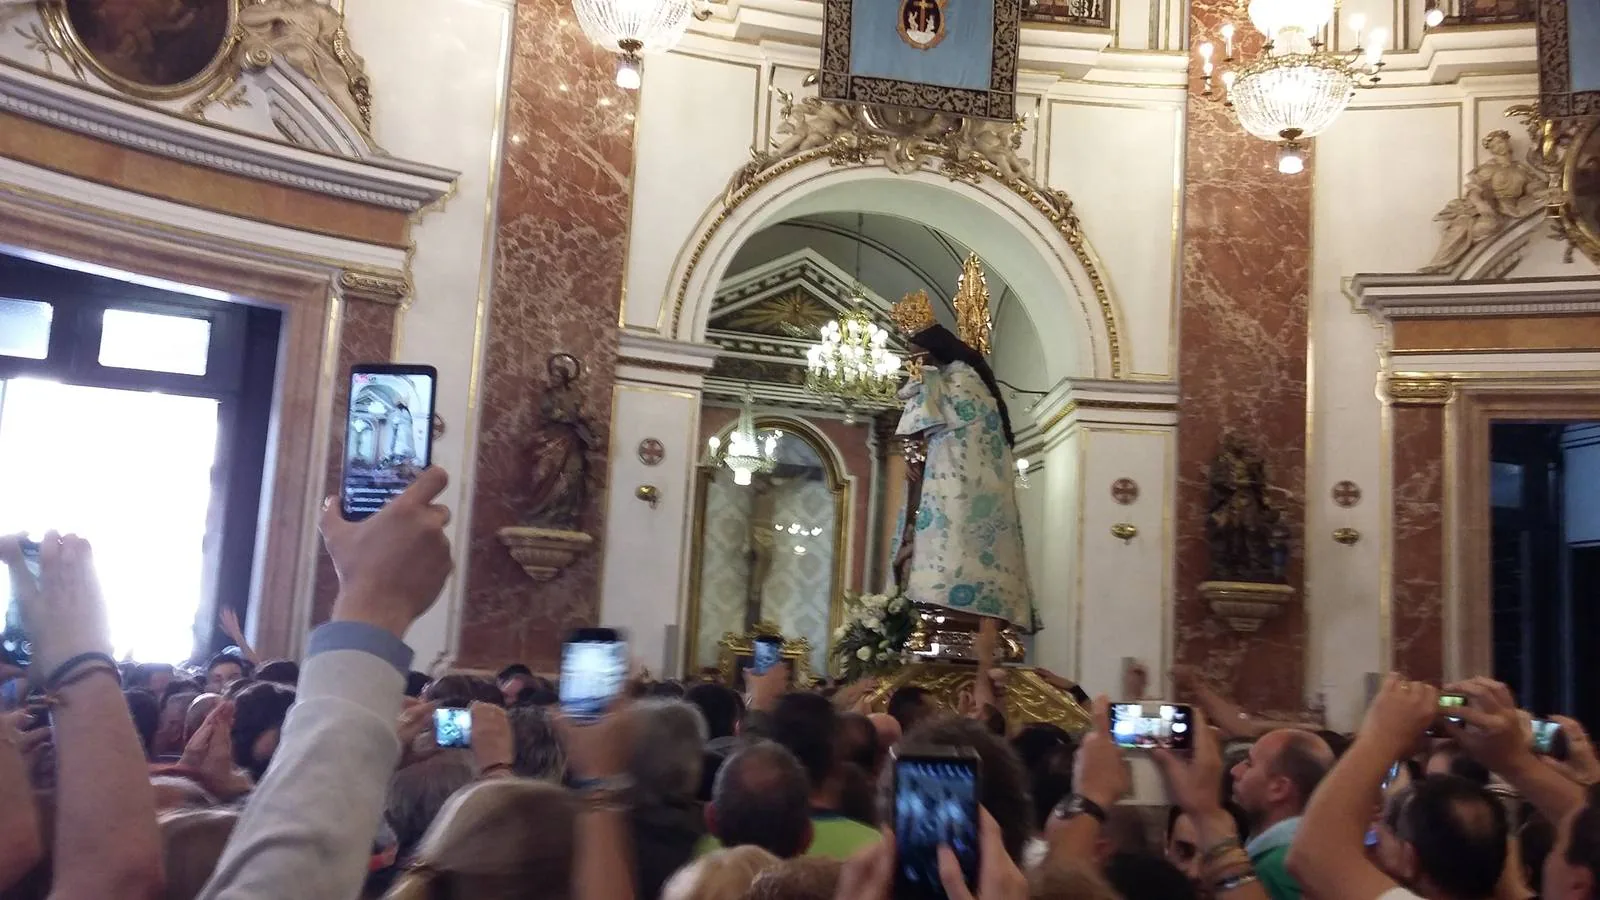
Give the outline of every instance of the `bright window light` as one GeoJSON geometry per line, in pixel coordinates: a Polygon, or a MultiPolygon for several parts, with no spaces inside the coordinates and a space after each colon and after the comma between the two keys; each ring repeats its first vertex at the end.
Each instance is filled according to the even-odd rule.
{"type": "Polygon", "coordinates": [[[210,399],[76,386],[31,379],[0,382],[0,473],[0,533],[59,531],[77,533],[93,543],[116,655],[151,662],[179,662],[191,657],[202,584],[207,519],[212,495],[211,478],[217,440],[217,401],[210,399]]]}

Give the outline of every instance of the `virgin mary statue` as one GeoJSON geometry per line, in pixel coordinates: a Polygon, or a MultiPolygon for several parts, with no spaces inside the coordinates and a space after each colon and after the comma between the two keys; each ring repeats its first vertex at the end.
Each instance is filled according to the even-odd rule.
{"type": "MultiPolygon", "coordinates": [[[[911,481],[896,568],[903,594],[914,602],[950,608],[1028,628],[1032,623],[1032,607],[1019,514],[1014,489],[1013,430],[994,375],[980,350],[936,322],[925,293],[918,292],[895,305],[892,316],[923,358],[920,380],[914,376],[900,392],[905,405],[896,434],[923,444],[919,495],[914,460],[910,460],[911,481]]],[[[964,336],[985,348],[988,341],[987,297],[965,296],[956,302],[964,336]]],[[[963,279],[983,278],[973,258],[963,279]]],[[[962,295],[975,294],[968,283],[962,295]]]]}

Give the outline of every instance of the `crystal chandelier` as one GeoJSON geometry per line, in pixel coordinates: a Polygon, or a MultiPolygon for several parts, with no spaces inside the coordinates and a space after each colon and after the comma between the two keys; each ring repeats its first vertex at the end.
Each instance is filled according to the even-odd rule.
{"type": "MultiPolygon", "coordinates": [[[[1252,0],[1247,10],[1252,24],[1267,40],[1258,57],[1220,75],[1226,104],[1234,110],[1242,127],[1255,137],[1278,143],[1278,170],[1285,174],[1297,174],[1305,170],[1304,142],[1327,129],[1346,108],[1358,87],[1376,85],[1383,65],[1382,56],[1389,34],[1381,26],[1366,33],[1364,16],[1351,16],[1351,24],[1357,36],[1357,48],[1346,52],[1327,51],[1316,35],[1327,25],[1335,9],[1332,0],[1252,0]]],[[[1202,62],[1203,96],[1214,97],[1215,45],[1206,41],[1197,48],[1202,62]]],[[[1222,25],[1223,63],[1235,62],[1235,25],[1229,23],[1222,25]]]]}
{"type": "Polygon", "coordinates": [[[720,462],[734,473],[734,484],[742,486],[750,485],[755,473],[767,473],[774,470],[776,445],[783,433],[778,430],[770,430],[758,436],[753,425],[752,397],[747,391],[734,429],[728,436],[726,448],[722,449],[722,441],[714,435],[708,439],[711,465],[716,465],[720,453],[720,462]]]}
{"type": "Polygon", "coordinates": [[[642,54],[666,51],[678,43],[687,29],[691,17],[703,20],[709,17],[709,10],[697,10],[697,0],[572,0],[579,24],[588,37],[597,44],[618,54],[616,85],[626,90],[637,90],[642,82],[642,54]]]}
{"type": "Polygon", "coordinates": [[[852,308],[821,328],[821,342],[808,349],[806,390],[843,406],[849,419],[858,406],[893,403],[896,395],[902,359],[887,348],[888,332],[874,322],[864,309],[864,298],[857,295],[852,308]]]}

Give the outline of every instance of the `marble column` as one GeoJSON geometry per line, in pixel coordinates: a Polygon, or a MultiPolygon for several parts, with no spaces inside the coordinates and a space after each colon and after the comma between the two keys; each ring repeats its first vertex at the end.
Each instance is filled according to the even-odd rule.
{"type": "Polygon", "coordinates": [[[1437,682],[1443,675],[1443,579],[1444,575],[1443,520],[1444,489],[1443,472],[1445,407],[1442,396],[1436,403],[1396,405],[1392,409],[1394,525],[1392,557],[1393,578],[1390,667],[1412,678],[1437,682]]]}
{"type": "MultiPolygon", "coordinates": [[[[1251,709],[1288,711],[1304,708],[1306,617],[1298,604],[1254,634],[1237,634],[1211,615],[1196,587],[1210,577],[1205,527],[1209,502],[1207,469],[1226,431],[1240,432],[1264,458],[1294,544],[1287,580],[1302,596],[1306,433],[1306,378],[1311,226],[1311,169],[1292,177],[1276,172],[1276,145],[1247,135],[1223,104],[1200,95],[1199,60],[1191,56],[1191,94],[1187,105],[1182,292],[1179,319],[1178,495],[1176,509],[1175,660],[1199,667],[1213,682],[1251,709]]],[[[1246,60],[1259,54],[1262,41],[1232,0],[1194,0],[1189,4],[1191,44],[1214,41],[1221,56],[1220,26],[1231,20],[1239,28],[1236,46],[1246,60]]]]}
{"type": "Polygon", "coordinates": [[[518,0],[499,210],[495,283],[489,315],[483,375],[477,399],[481,406],[470,544],[459,557],[467,581],[456,664],[493,668],[518,660],[542,671],[555,671],[562,635],[573,626],[593,624],[598,614],[608,444],[617,353],[617,322],[628,237],[636,95],[614,86],[614,57],[591,43],[579,29],[567,0],[518,0]],[[590,481],[579,529],[596,537],[596,547],[553,581],[535,584],[497,541],[498,528],[520,523],[527,504],[530,438],[537,425],[549,355],[568,352],[581,360],[584,411],[593,441],[589,449],[590,481]]]}

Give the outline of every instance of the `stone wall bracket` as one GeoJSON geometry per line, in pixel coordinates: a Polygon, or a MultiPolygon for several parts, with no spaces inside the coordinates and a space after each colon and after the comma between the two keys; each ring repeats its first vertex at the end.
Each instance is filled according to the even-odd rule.
{"type": "Polygon", "coordinates": [[[593,547],[594,538],[587,533],[527,526],[510,526],[499,529],[497,533],[502,544],[506,546],[512,557],[533,581],[539,583],[550,582],[593,547]]]}
{"type": "Polygon", "coordinates": [[[1249,634],[1257,632],[1266,621],[1276,618],[1295,601],[1296,591],[1292,586],[1273,583],[1249,582],[1210,581],[1199,584],[1199,591],[1214,615],[1224,620],[1234,632],[1249,634]]]}

